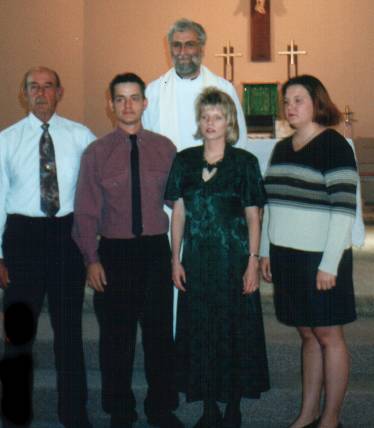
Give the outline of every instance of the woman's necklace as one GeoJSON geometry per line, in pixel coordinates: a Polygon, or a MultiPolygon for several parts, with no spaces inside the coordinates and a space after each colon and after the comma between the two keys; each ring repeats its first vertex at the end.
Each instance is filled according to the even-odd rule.
{"type": "Polygon", "coordinates": [[[212,163],[209,163],[205,158],[205,157],[203,158],[204,168],[205,168],[210,172],[214,169],[216,168],[222,163],[223,159],[223,154],[222,157],[216,161],[212,163]]]}
{"type": "Polygon", "coordinates": [[[223,160],[224,157],[224,153],[217,155],[212,157],[212,161],[208,161],[204,153],[203,156],[203,160],[204,168],[205,168],[210,172],[214,169],[218,167],[223,160]]]}
{"type": "Polygon", "coordinates": [[[203,181],[207,182],[208,181],[217,173],[218,169],[224,158],[224,153],[220,154],[212,157],[211,162],[209,162],[206,158],[205,154],[203,154],[203,166],[202,175],[203,181]]]}

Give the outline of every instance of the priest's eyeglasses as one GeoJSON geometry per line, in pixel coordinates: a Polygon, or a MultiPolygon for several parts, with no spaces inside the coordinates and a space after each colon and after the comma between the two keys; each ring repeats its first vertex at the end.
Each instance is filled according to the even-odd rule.
{"type": "Polygon", "coordinates": [[[171,46],[174,51],[181,51],[184,47],[184,49],[188,49],[192,50],[197,48],[199,45],[200,44],[196,41],[187,41],[184,43],[177,41],[175,41],[171,43],[171,46]]]}

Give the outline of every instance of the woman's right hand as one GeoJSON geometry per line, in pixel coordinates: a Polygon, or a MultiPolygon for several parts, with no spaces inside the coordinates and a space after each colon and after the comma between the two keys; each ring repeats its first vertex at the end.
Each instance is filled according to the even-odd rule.
{"type": "Polygon", "coordinates": [[[260,261],[260,267],[263,279],[267,282],[270,283],[272,282],[272,276],[271,271],[270,258],[268,257],[262,257],[260,261]]]}
{"type": "Polygon", "coordinates": [[[182,264],[181,264],[179,260],[173,260],[172,263],[172,279],[176,288],[181,291],[185,292],[186,290],[184,286],[184,285],[186,281],[186,276],[184,268],[182,264]]]}

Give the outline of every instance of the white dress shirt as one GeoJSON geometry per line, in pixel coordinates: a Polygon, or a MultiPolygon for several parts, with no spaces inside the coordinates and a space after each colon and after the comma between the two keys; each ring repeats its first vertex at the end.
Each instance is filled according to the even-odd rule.
{"type": "MultiPolygon", "coordinates": [[[[40,206],[40,177],[39,142],[43,131],[41,127],[43,123],[31,113],[28,116],[0,133],[0,258],[3,258],[2,245],[2,240],[7,214],[18,214],[33,217],[46,217],[40,206]]],[[[84,150],[95,138],[94,134],[85,126],[54,114],[49,121],[49,132],[52,138],[54,146],[59,190],[60,209],[56,215],[58,217],[65,216],[73,211],[76,184],[79,171],[81,154],[84,150]]]]}

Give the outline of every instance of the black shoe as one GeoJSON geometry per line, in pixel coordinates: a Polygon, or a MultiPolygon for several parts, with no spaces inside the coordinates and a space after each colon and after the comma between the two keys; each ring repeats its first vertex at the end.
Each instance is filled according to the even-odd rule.
{"type": "Polygon", "coordinates": [[[202,416],[197,422],[194,426],[194,428],[223,428],[223,421],[222,416],[217,406],[217,410],[213,413],[209,414],[205,412],[204,412],[202,416]]]}
{"type": "Polygon", "coordinates": [[[1,426],[4,428],[29,428],[31,427],[31,423],[23,424],[24,425],[15,424],[6,420],[3,420],[1,426]]]}
{"type": "Polygon", "coordinates": [[[120,420],[113,421],[111,418],[110,427],[111,428],[132,428],[133,426],[133,422],[127,420],[119,421],[120,420]]]}
{"type": "Polygon", "coordinates": [[[74,422],[68,423],[63,426],[66,428],[78,428],[76,427],[83,428],[93,428],[92,424],[90,423],[88,419],[84,418],[86,419],[80,419],[74,422]]]}
{"type": "Polygon", "coordinates": [[[194,428],[221,428],[223,427],[222,422],[222,418],[221,420],[211,421],[210,419],[204,418],[204,415],[203,415],[194,426],[194,428]]]}
{"type": "Polygon", "coordinates": [[[78,428],[76,427],[83,428],[93,428],[92,424],[88,422],[80,423],[82,422],[77,422],[72,424],[64,425],[65,428],[78,428]]]}
{"type": "Polygon", "coordinates": [[[227,408],[224,415],[222,428],[240,428],[242,420],[241,413],[239,409],[231,410],[227,408]]]}
{"type": "Polygon", "coordinates": [[[137,420],[137,415],[135,411],[133,414],[129,416],[125,416],[121,415],[122,416],[116,415],[112,415],[111,418],[110,424],[110,428],[131,428],[133,427],[133,423],[137,420]]]}
{"type": "MultiPolygon", "coordinates": [[[[302,427],[303,428],[316,428],[318,425],[320,421],[320,418],[318,418],[316,419],[312,422],[302,427]]],[[[337,428],[339,428],[338,426],[337,428]]]]}
{"type": "Polygon", "coordinates": [[[175,414],[171,412],[167,412],[159,415],[149,416],[147,420],[147,421],[149,425],[161,428],[184,428],[184,425],[178,418],[175,414]]]}

